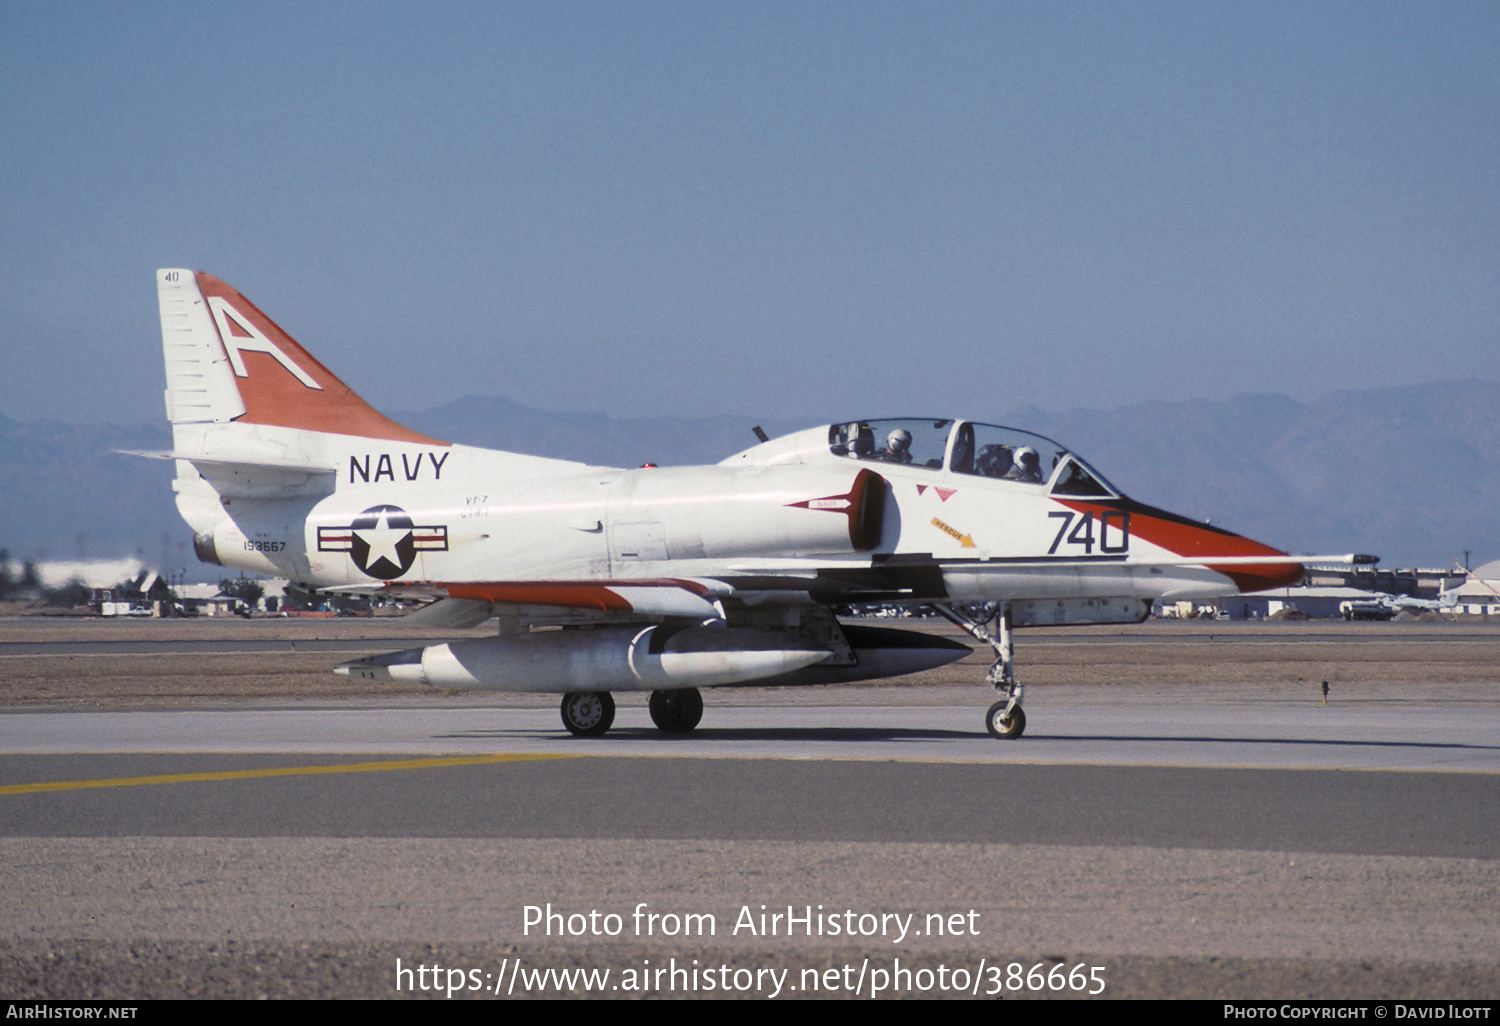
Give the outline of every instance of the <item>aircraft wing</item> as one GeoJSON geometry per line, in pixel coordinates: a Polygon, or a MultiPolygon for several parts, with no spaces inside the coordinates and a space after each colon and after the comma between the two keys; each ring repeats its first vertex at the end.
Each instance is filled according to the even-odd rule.
{"type": "MultiPolygon", "coordinates": [[[[455,629],[474,627],[495,616],[504,616],[525,624],[562,625],[599,622],[611,619],[652,619],[674,617],[700,619],[722,618],[722,611],[690,582],[633,582],[553,581],[545,582],[497,582],[448,585],[444,595],[403,617],[405,623],[455,629]]],[[[419,598],[424,590],[397,586],[389,592],[419,598]]]]}
{"type": "Polygon", "coordinates": [[[470,582],[442,584],[392,582],[373,591],[400,597],[437,599],[405,616],[406,622],[449,628],[471,627],[499,614],[529,623],[551,624],[650,619],[723,619],[725,601],[757,604],[773,594],[782,604],[823,605],[855,601],[916,600],[941,596],[901,587],[884,576],[865,575],[861,581],[815,573],[791,575],[760,573],[726,575],[722,577],[470,582]]]}
{"type": "MultiPolygon", "coordinates": [[[[373,592],[436,600],[406,615],[405,622],[455,629],[475,626],[499,614],[528,624],[549,625],[649,619],[724,619],[726,602],[753,606],[768,602],[783,605],[837,605],[864,602],[916,603],[948,600],[939,561],[909,560],[877,567],[824,567],[789,570],[772,566],[744,567],[734,572],[695,577],[430,583],[424,582],[392,582],[372,588],[373,592]]],[[[1276,561],[1263,556],[1176,557],[1142,561],[1141,566],[1247,566],[1284,562],[1355,563],[1370,557],[1346,556],[1288,556],[1276,561]]],[[[1087,567],[1093,565],[1087,560],[1054,559],[1048,565],[1087,567]]]]}

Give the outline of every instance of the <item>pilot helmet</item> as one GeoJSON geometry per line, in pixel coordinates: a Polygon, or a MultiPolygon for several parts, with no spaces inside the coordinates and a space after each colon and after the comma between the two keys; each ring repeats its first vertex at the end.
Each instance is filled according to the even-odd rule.
{"type": "Polygon", "coordinates": [[[1014,452],[1015,465],[1026,475],[1040,481],[1041,476],[1039,456],[1035,449],[1028,446],[1020,446],[1014,452]]]}
{"type": "Polygon", "coordinates": [[[897,428],[888,434],[887,442],[889,450],[895,452],[904,452],[909,449],[912,439],[910,432],[904,429],[897,428]]]}

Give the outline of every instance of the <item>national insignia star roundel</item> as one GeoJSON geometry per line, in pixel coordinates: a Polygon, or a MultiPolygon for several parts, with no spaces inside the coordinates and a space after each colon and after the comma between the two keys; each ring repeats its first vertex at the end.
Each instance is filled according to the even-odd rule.
{"type": "Polygon", "coordinates": [[[348,527],[318,527],[318,550],[325,552],[347,552],[362,572],[376,579],[389,580],[401,577],[410,570],[419,551],[442,551],[447,549],[446,527],[439,525],[417,526],[405,510],[393,505],[379,505],[366,509],[354,517],[348,527]]]}

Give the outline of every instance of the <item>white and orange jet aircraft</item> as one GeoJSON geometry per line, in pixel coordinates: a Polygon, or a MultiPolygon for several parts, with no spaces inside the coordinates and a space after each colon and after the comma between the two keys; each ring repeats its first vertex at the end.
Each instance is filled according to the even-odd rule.
{"type": "Polygon", "coordinates": [[[691,731],[702,717],[701,686],[818,684],[882,678],[941,666],[970,652],[967,646],[928,634],[841,623],[833,610],[855,602],[931,607],[995,650],[988,682],[1002,693],[985,718],[994,737],[1019,738],[1025,727],[1021,687],[1012,670],[1012,627],[1140,622],[1156,600],[1177,601],[1290,585],[1304,577],[1300,560],[1244,537],[1132,501],[1072,451],[1036,434],[962,419],[854,420],[767,440],[712,466],[617,469],[450,444],[405,428],[370,407],[236,290],[206,273],[168,269],[157,274],[174,450],[153,455],[177,461],[176,500],[202,560],[336,591],[361,590],[437,598],[410,617],[436,625],[467,628],[498,616],[499,634],[355,660],[336,669],[353,677],[420,682],[439,687],[561,693],[563,722],[574,735],[601,736],[614,721],[613,691],[649,691],[652,721],[669,734],[691,731]]]}

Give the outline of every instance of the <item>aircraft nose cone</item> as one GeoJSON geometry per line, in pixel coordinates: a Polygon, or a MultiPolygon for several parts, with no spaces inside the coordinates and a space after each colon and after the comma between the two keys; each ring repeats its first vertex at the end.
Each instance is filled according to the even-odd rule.
{"type": "MultiPolygon", "coordinates": [[[[1129,516],[1129,533],[1178,556],[1202,561],[1202,565],[1229,578],[1241,593],[1267,590],[1295,585],[1303,580],[1306,570],[1301,563],[1284,552],[1230,531],[1128,499],[1123,499],[1117,508],[1129,516]],[[1266,557],[1265,562],[1248,562],[1247,557],[1266,557]],[[1215,556],[1235,562],[1216,563],[1215,556]]],[[[1080,511],[1091,509],[1087,504],[1066,502],[1080,511]]]]}

